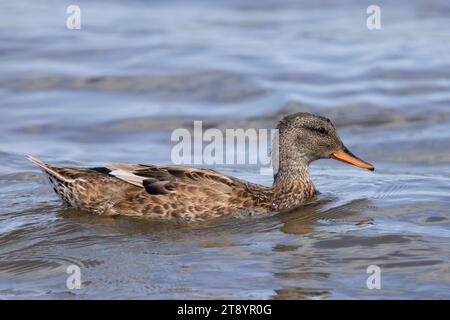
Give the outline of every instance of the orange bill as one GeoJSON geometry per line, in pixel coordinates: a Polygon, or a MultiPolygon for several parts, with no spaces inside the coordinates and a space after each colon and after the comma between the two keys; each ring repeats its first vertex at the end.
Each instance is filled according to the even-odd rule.
{"type": "Polygon", "coordinates": [[[331,158],[347,163],[354,165],[361,168],[367,169],[371,171],[375,171],[373,170],[375,169],[373,165],[362,160],[357,157],[351,153],[348,149],[344,147],[343,149],[333,153],[331,156],[331,158]]]}

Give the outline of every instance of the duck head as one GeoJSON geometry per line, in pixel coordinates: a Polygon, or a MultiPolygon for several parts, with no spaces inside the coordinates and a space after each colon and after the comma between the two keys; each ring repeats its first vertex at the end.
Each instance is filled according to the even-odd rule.
{"type": "Polygon", "coordinates": [[[356,156],[344,145],[339,136],[336,128],[329,119],[309,113],[301,112],[287,116],[280,121],[278,125],[278,159],[274,163],[278,162],[279,168],[274,168],[277,172],[278,169],[289,168],[293,169],[307,167],[313,161],[320,159],[335,159],[362,168],[373,171],[375,167],[371,164],[362,160],[356,156]]]}

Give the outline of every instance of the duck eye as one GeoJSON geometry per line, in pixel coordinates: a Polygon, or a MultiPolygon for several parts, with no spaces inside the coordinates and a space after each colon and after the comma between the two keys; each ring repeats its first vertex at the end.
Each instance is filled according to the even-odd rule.
{"type": "Polygon", "coordinates": [[[328,133],[326,129],[322,127],[317,128],[319,129],[315,129],[320,133],[324,134],[328,133]]]}

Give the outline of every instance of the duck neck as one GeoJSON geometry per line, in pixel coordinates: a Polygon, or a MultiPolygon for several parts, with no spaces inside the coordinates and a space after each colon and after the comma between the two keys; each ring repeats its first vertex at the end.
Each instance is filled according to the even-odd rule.
{"type": "Polygon", "coordinates": [[[274,210],[279,211],[285,210],[296,207],[304,203],[309,198],[313,197],[316,193],[314,185],[309,176],[309,162],[299,163],[285,166],[281,166],[274,178],[273,188],[273,198],[272,205],[274,210]]]}

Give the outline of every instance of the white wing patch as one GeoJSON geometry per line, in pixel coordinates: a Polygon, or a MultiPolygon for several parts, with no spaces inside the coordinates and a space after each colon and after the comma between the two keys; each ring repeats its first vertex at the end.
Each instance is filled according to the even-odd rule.
{"type": "Polygon", "coordinates": [[[116,170],[112,170],[109,174],[118,178],[124,181],[139,187],[144,187],[143,184],[144,177],[138,176],[128,171],[120,169],[114,169],[116,170]]]}

